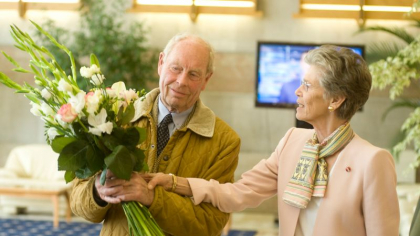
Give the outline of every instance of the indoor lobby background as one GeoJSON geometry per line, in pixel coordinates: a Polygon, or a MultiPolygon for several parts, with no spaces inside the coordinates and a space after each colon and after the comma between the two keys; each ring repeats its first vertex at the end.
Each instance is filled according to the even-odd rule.
{"type": "MultiPolygon", "coordinates": [[[[161,49],[174,34],[181,32],[189,32],[200,35],[210,43],[216,50],[215,64],[216,70],[201,98],[215,113],[229,124],[240,135],[242,142],[236,179],[244,171],[250,168],[260,160],[269,156],[288,129],[295,125],[295,110],[283,108],[263,108],[255,106],[256,52],[258,41],[305,43],[322,44],[326,43],[343,44],[359,44],[366,45],[379,40],[391,39],[389,35],[379,32],[355,33],[359,28],[355,19],[293,18],[299,10],[299,0],[259,0],[259,6],[262,16],[220,15],[200,14],[194,23],[187,14],[163,13],[127,13],[126,21],[142,21],[149,30],[148,36],[148,45],[161,49]]],[[[12,147],[22,144],[45,143],[43,122],[30,113],[29,100],[0,84],[0,167],[4,165],[8,154],[12,147]]],[[[356,133],[376,146],[390,149],[394,138],[411,110],[403,109],[390,113],[384,121],[381,118],[386,109],[392,104],[387,91],[372,90],[370,98],[364,108],[353,117],[351,124],[356,133]]],[[[16,10],[0,10],[0,48],[26,66],[29,58],[23,53],[13,47],[13,40],[9,33],[10,25],[14,24],[28,32],[35,31],[28,19],[41,23],[48,18],[53,19],[60,26],[72,29],[78,26],[79,15],[78,11],[28,11],[25,18],[20,18],[16,10]]],[[[367,20],[366,26],[381,25],[391,27],[405,27],[416,36],[418,32],[408,26],[412,22],[401,20],[367,20]]],[[[414,172],[408,169],[409,160],[402,160],[397,166],[399,182],[415,182],[414,172]]],[[[33,84],[33,77],[9,73],[12,66],[1,54],[0,59],[0,70],[22,82],[33,84]]],[[[271,199],[255,209],[245,210],[249,212],[270,213],[275,214],[277,210],[275,199],[271,199]]],[[[420,94],[408,91],[409,96],[419,98],[420,94]]],[[[132,0],[127,0],[129,6],[132,0]]]]}

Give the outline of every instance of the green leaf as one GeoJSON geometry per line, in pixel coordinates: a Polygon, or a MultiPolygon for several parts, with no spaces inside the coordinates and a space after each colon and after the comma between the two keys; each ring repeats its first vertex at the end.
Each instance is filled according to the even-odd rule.
{"type": "Polygon", "coordinates": [[[67,183],[71,182],[75,177],[75,172],[73,171],[66,171],[64,175],[64,178],[66,182],[67,183]]]}
{"type": "Polygon", "coordinates": [[[91,171],[89,172],[95,173],[102,169],[102,168],[104,165],[104,154],[97,149],[91,149],[91,151],[88,151],[87,155],[88,153],[89,158],[87,158],[87,168],[91,171]]]}
{"type": "Polygon", "coordinates": [[[77,141],[71,143],[64,147],[61,152],[58,159],[58,169],[61,170],[66,170],[75,171],[83,167],[86,163],[87,158],[92,158],[86,154],[88,154],[92,152],[87,150],[91,149],[91,146],[85,141],[81,140],[77,140],[77,141]]]}
{"type": "Polygon", "coordinates": [[[21,67],[14,59],[3,51],[2,52],[2,53],[14,66],[18,68],[21,67]]]}
{"type": "Polygon", "coordinates": [[[129,180],[131,175],[131,173],[133,170],[133,163],[129,150],[125,147],[121,145],[115,148],[112,153],[105,158],[105,163],[108,168],[109,169],[114,173],[116,177],[123,179],[129,180]]]}
{"type": "Polygon", "coordinates": [[[125,111],[123,111],[121,118],[121,125],[126,125],[130,123],[130,122],[133,118],[135,114],[135,111],[133,103],[132,103],[126,107],[125,111]]]}
{"type": "Polygon", "coordinates": [[[73,142],[77,140],[76,138],[72,137],[60,137],[56,138],[52,141],[51,146],[54,152],[59,153],[61,152],[64,147],[73,142]]]}
{"type": "Polygon", "coordinates": [[[22,90],[22,87],[17,83],[12,80],[7,76],[4,73],[0,72],[0,82],[7,86],[7,87],[17,90],[22,90]]]}
{"type": "MultiPolygon", "coordinates": [[[[83,139],[86,140],[86,138],[84,130],[81,124],[77,122],[73,122],[72,125],[74,131],[76,135],[79,139],[83,139]]],[[[83,119],[82,118],[81,122],[85,124],[85,120],[83,119]]]]}
{"type": "Polygon", "coordinates": [[[39,104],[40,103],[38,97],[35,95],[28,92],[30,91],[26,92],[24,91],[26,90],[22,90],[20,91],[15,91],[18,93],[27,93],[24,96],[28,98],[31,101],[37,104],[39,104]]]}
{"type": "Polygon", "coordinates": [[[96,64],[99,69],[100,67],[99,61],[95,54],[92,53],[90,56],[90,60],[91,66],[95,64],[95,66],[96,64]]]}
{"type": "Polygon", "coordinates": [[[134,165],[134,169],[133,170],[139,172],[143,170],[147,171],[148,169],[147,163],[144,162],[145,157],[144,150],[139,149],[135,149],[131,156],[132,156],[133,161],[134,165]]]}
{"type": "Polygon", "coordinates": [[[122,143],[130,149],[129,147],[135,148],[139,142],[140,138],[140,135],[138,131],[135,127],[131,127],[126,129],[124,135],[122,139],[122,143]]]}
{"type": "Polygon", "coordinates": [[[110,134],[105,134],[103,137],[103,142],[106,147],[110,150],[112,150],[123,143],[121,143],[121,138],[118,138],[116,134],[115,135],[117,129],[114,129],[112,133],[110,134]]]}
{"type": "Polygon", "coordinates": [[[80,179],[86,179],[94,175],[97,172],[94,172],[87,167],[86,166],[83,168],[81,168],[75,171],[75,175],[80,179]]]}

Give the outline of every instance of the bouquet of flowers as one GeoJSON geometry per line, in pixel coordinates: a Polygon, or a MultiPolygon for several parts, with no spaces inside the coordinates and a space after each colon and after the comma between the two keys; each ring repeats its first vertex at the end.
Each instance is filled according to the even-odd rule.
{"type": "MultiPolygon", "coordinates": [[[[52,43],[69,55],[72,67],[72,74],[68,76],[55,60],[54,56],[44,47],[37,45],[28,34],[22,31],[17,26],[11,26],[11,33],[16,43],[16,47],[30,54],[31,58],[29,70],[23,68],[12,58],[3,52],[4,56],[16,67],[14,71],[34,74],[35,82],[40,88],[33,87],[26,83],[22,86],[0,72],[0,82],[13,89],[18,93],[23,93],[31,102],[32,106],[31,113],[41,118],[45,123],[45,133],[47,141],[55,152],[59,153],[58,168],[65,171],[65,179],[68,183],[75,178],[86,179],[101,171],[101,183],[104,184],[107,170],[112,171],[116,177],[128,180],[131,175],[132,171],[142,171],[147,170],[147,166],[144,162],[144,150],[137,148],[146,139],[146,133],[144,129],[134,126],[132,120],[136,113],[135,104],[141,102],[145,92],[126,88],[123,82],[114,83],[110,88],[106,88],[103,82],[105,78],[100,69],[100,65],[96,56],[92,54],[90,58],[91,67],[81,67],[80,75],[90,81],[90,90],[86,92],[79,88],[76,82],[77,74],[72,52],[58,42],[38,25],[31,21],[39,31],[50,39],[52,43]]],[[[123,202],[122,206],[128,220],[130,235],[164,235],[146,207],[137,202],[123,202]]]]}

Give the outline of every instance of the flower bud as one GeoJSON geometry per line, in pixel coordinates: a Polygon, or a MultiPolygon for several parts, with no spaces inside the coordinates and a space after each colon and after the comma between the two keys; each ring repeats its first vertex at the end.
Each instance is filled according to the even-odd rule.
{"type": "Polygon", "coordinates": [[[52,96],[50,92],[45,88],[41,91],[41,95],[44,99],[49,100],[51,97],[52,96]]]}
{"type": "Polygon", "coordinates": [[[58,90],[65,92],[72,92],[72,86],[63,79],[61,79],[58,84],[58,90]]]}
{"type": "Polygon", "coordinates": [[[31,113],[36,116],[41,116],[40,110],[40,106],[38,104],[31,102],[29,103],[33,106],[32,107],[30,110],[31,113]]]}
{"type": "Polygon", "coordinates": [[[49,139],[52,140],[58,135],[59,135],[56,129],[52,127],[47,130],[47,134],[49,139]]]}
{"type": "Polygon", "coordinates": [[[55,115],[55,112],[53,110],[47,103],[43,102],[42,101],[41,107],[41,111],[47,116],[51,116],[55,115]]]}
{"type": "Polygon", "coordinates": [[[96,86],[101,85],[99,84],[103,84],[102,83],[105,78],[103,75],[99,74],[94,74],[91,78],[91,83],[96,86]]]}

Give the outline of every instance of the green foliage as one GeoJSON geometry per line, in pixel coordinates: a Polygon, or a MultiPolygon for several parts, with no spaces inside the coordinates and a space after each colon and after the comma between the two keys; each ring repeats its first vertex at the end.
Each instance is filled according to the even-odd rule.
{"type": "MultiPolygon", "coordinates": [[[[394,27],[374,26],[370,27],[364,27],[359,29],[356,33],[357,34],[374,31],[375,32],[383,32],[394,36],[398,40],[395,42],[391,41],[380,41],[374,42],[368,45],[367,50],[366,60],[369,64],[377,61],[383,59],[390,57],[394,57],[397,53],[409,44],[415,40],[415,36],[409,33],[405,28],[394,27]]],[[[420,20],[412,19],[413,23],[411,27],[420,28],[420,20]]]]}
{"type": "MultiPolygon", "coordinates": [[[[410,86],[414,86],[419,84],[420,72],[420,37],[417,37],[405,47],[397,52],[396,56],[391,56],[373,63],[369,66],[372,76],[373,84],[373,88],[384,89],[390,87],[390,98],[393,100],[399,97],[403,97],[404,89],[410,86]]],[[[404,135],[402,140],[401,140],[393,147],[393,153],[397,158],[400,152],[412,146],[416,153],[416,157],[415,161],[412,165],[417,168],[420,164],[420,100],[411,100],[403,99],[396,102],[389,108],[385,111],[384,118],[391,110],[402,107],[406,107],[414,110],[405,121],[401,128],[404,135]]]]}
{"type": "MultiPolygon", "coordinates": [[[[65,42],[74,54],[76,68],[80,68],[80,64],[87,64],[83,61],[89,60],[89,56],[92,52],[97,56],[98,64],[100,61],[102,73],[106,75],[105,85],[108,86],[118,81],[123,81],[128,87],[138,89],[147,88],[148,82],[157,82],[157,72],[158,51],[145,46],[147,40],[146,37],[147,32],[142,23],[138,22],[127,23],[124,19],[125,10],[124,5],[125,1],[119,0],[103,2],[105,0],[82,0],[82,6],[80,9],[80,28],[75,32],[70,32],[69,30],[56,26],[53,20],[49,20],[41,26],[61,43],[65,42]]],[[[58,64],[65,68],[71,68],[66,55],[50,43],[45,44],[45,47],[49,49],[55,57],[58,64]]],[[[81,88],[86,88],[86,80],[78,78],[77,82],[81,88]]],[[[42,42],[48,41],[43,34],[38,33],[37,38],[42,42]]],[[[65,74],[71,74],[68,70],[65,74]]]]}

